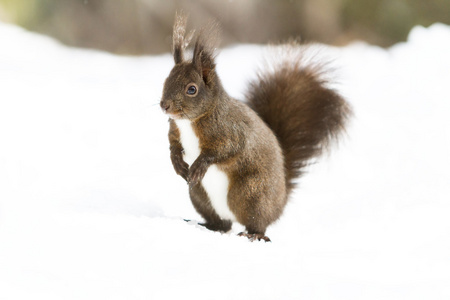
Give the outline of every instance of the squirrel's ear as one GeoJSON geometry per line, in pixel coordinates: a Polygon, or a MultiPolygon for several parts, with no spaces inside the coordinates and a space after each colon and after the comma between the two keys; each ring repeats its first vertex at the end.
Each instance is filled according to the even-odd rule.
{"type": "Polygon", "coordinates": [[[175,64],[178,64],[184,61],[184,50],[189,44],[194,34],[194,30],[190,32],[187,37],[185,37],[187,20],[187,15],[181,11],[180,13],[176,13],[174,25],[173,30],[173,53],[175,64]]]}
{"type": "Polygon", "coordinates": [[[203,28],[197,38],[194,49],[193,57],[192,61],[197,70],[202,77],[205,83],[209,83],[212,78],[211,76],[215,67],[215,54],[220,30],[218,24],[215,22],[210,22],[207,27],[203,28]]]}
{"type": "Polygon", "coordinates": [[[197,70],[202,77],[205,82],[205,83],[209,83],[211,78],[211,72],[214,68],[215,66],[214,57],[209,53],[204,50],[201,50],[201,46],[197,47],[194,49],[199,51],[198,52],[194,52],[193,64],[194,64],[197,70]]]}

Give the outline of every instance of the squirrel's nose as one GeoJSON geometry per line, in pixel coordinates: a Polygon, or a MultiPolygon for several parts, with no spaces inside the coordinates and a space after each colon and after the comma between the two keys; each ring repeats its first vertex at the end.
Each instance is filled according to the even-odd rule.
{"type": "Polygon", "coordinates": [[[170,108],[170,104],[165,102],[166,101],[161,101],[160,104],[161,107],[164,112],[165,112],[170,108]]]}

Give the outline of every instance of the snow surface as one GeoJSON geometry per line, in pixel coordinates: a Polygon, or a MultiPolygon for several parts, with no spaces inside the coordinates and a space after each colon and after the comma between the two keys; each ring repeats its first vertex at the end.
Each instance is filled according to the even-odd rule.
{"type": "MultiPolygon", "coordinates": [[[[0,299],[358,299],[450,299],[450,27],[441,24],[413,29],[407,41],[386,50],[359,42],[343,48],[324,47],[324,54],[335,59],[340,90],[354,106],[355,115],[347,139],[330,155],[311,166],[280,221],[267,230],[272,243],[254,242],[235,235],[243,228],[236,224],[230,234],[211,232],[183,219],[201,220],[191,206],[185,183],[174,172],[170,163],[167,137],[168,123],[158,106],[164,80],[173,65],[171,55],[148,57],[122,57],[100,52],[67,48],[48,38],[27,32],[12,25],[0,25],[0,299]]],[[[241,97],[246,83],[252,76],[263,51],[263,47],[242,45],[223,50],[218,59],[218,68],[226,88],[233,96],[241,97]]]]}

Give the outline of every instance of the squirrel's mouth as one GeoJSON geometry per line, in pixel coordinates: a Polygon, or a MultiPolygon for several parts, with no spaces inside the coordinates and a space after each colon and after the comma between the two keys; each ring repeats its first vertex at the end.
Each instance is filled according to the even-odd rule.
{"type": "Polygon", "coordinates": [[[169,118],[174,120],[183,119],[183,118],[182,114],[178,113],[172,113],[166,112],[166,114],[169,118]]]}
{"type": "Polygon", "coordinates": [[[184,113],[182,107],[181,109],[170,105],[164,105],[163,101],[162,103],[161,101],[161,106],[163,113],[167,115],[170,119],[178,120],[179,119],[185,119],[189,117],[184,113]]]}
{"type": "Polygon", "coordinates": [[[165,108],[162,108],[163,113],[167,115],[170,119],[181,119],[183,118],[183,114],[182,111],[172,111],[174,110],[169,108],[171,107],[169,106],[165,108]]]}

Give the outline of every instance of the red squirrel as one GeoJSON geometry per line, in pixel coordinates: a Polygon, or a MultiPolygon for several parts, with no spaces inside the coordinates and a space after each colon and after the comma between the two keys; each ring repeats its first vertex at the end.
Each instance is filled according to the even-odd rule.
{"type": "MultiPolygon", "coordinates": [[[[170,125],[169,136],[171,160],[176,173],[187,181],[192,204],[205,221],[202,225],[211,230],[225,232],[230,230],[234,221],[245,226],[246,231],[239,234],[253,240],[271,241],[265,234],[267,227],[281,216],[297,178],[302,174],[309,161],[320,154],[344,131],[347,120],[351,114],[351,109],[344,99],[335,91],[326,87],[326,81],[321,78],[322,69],[316,65],[306,64],[300,50],[296,56],[280,61],[274,70],[261,72],[256,80],[250,83],[245,103],[234,99],[227,94],[216,71],[215,56],[218,32],[217,25],[206,26],[196,37],[192,59],[184,59],[184,52],[193,36],[193,31],[185,37],[187,18],[184,14],[176,14],[173,34],[173,55],[175,64],[164,84],[163,93],[160,105],[169,118],[170,125]]],[[[287,49],[300,48],[298,44],[293,43],[282,46],[287,49]]]]}

